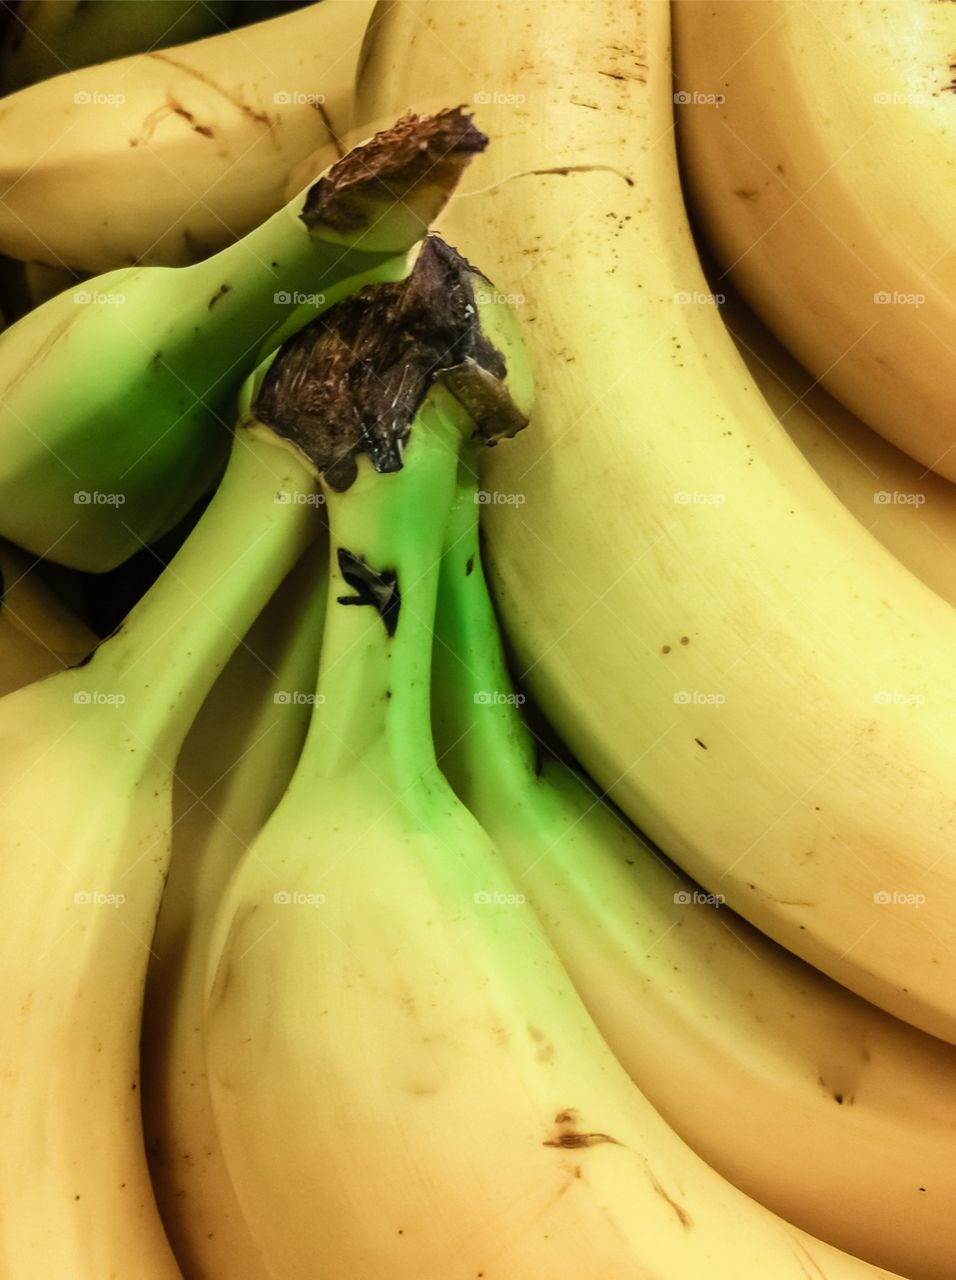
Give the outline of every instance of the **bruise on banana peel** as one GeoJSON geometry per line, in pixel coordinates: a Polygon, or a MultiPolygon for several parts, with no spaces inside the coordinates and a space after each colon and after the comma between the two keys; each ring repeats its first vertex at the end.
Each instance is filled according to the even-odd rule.
{"type": "Polygon", "coordinates": [[[323,226],[343,235],[360,231],[397,202],[412,198],[423,206],[422,220],[429,224],[440,211],[471,159],[485,149],[489,140],[459,106],[426,117],[408,113],[393,126],[378,133],[366,143],[350,151],[310,188],[300,217],[310,230],[323,226]]]}
{"type": "Polygon", "coordinates": [[[429,387],[437,380],[461,403],[474,422],[476,437],[485,443],[517,433],[528,421],[513,403],[505,386],[506,361],[481,330],[473,281],[484,279],[466,260],[437,236],[426,238],[410,276],[401,282],[370,285],[330,309],[290,338],[279,351],[266,374],[252,409],[256,417],[305,455],[334,490],[344,491],[356,480],[358,454],[367,454],[378,472],[399,471],[413,420],[429,387]]]}

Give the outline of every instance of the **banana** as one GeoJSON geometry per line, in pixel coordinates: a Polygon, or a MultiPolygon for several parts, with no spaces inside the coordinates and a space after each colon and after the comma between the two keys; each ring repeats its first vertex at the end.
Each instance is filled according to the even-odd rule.
{"type": "Polygon", "coordinates": [[[206,0],[200,5],[191,0],[108,0],[20,0],[15,8],[8,6],[9,18],[0,50],[0,92],[5,94],[70,70],[130,54],[192,40],[221,31],[235,6],[228,0],[206,0]]]}
{"type": "Polygon", "coordinates": [[[956,259],[951,251],[956,201],[952,170],[956,133],[956,9],[948,3],[865,0],[778,0],[707,4],[678,0],[674,7],[676,95],[684,179],[700,225],[723,269],[793,355],[856,415],[918,461],[956,481],[956,367],[952,337],[956,315],[956,259]]]}
{"type": "Polygon", "coordinates": [[[430,727],[430,659],[439,567],[462,439],[520,428],[531,388],[515,341],[501,362],[493,300],[484,342],[469,329],[490,285],[432,241],[400,297],[382,285],[366,291],[364,309],[325,314],[313,339],[278,356],[254,406],[268,421],[281,412],[283,384],[312,385],[312,461],[324,477],[330,530],[329,593],[314,716],[290,786],[229,885],[215,939],[221,940],[205,1020],[209,1082],[223,1150],[246,1221],[274,1275],[350,1280],[357,1276],[601,1280],[627,1276],[706,1276],[713,1280],[806,1277],[813,1268],[834,1278],[888,1275],[810,1239],[725,1184],[684,1146],[633,1086],[595,1028],[536,919],[485,834],[438,771],[430,727]],[[346,427],[355,413],[364,419],[367,444],[346,427]],[[508,407],[502,373],[513,381],[515,401],[508,407]],[[321,379],[309,362],[317,359],[335,374],[321,379]],[[428,390],[424,369],[439,377],[428,390]]]}
{"type": "Polygon", "coordinates": [[[179,756],[174,787],[171,862],[152,945],[144,1006],[144,1031],[141,1051],[145,1138],[157,1203],[176,1256],[188,1280],[270,1279],[238,1207],[219,1147],[206,1080],[201,1030],[207,953],[213,921],[229,875],[281,796],[294,769],[304,737],[315,684],[318,647],[325,602],[321,557],[310,547],[227,665],[202,708],[179,756]]]}
{"type": "Polygon", "coordinates": [[[800,367],[740,299],[729,295],[721,313],[758,387],[801,452],[857,519],[908,568],[951,605],[956,605],[956,487],[942,476],[927,470],[868,427],[835,400],[800,367]]]}
{"type": "Polygon", "coordinates": [[[132,264],[176,266],[195,262],[241,238],[281,207],[284,183],[291,166],[321,147],[320,163],[309,180],[343,154],[338,142],[348,123],[358,50],[372,7],[371,0],[325,0],[260,23],[172,49],[154,51],[63,74],[4,99],[4,127],[0,141],[0,252],[93,275],[132,264]]]}
{"type": "Polygon", "coordinates": [[[314,485],[276,438],[241,428],[220,488],[181,551],[117,633],[85,664],[8,695],[0,703],[0,901],[3,905],[0,951],[0,1117],[5,1138],[0,1155],[0,1271],[11,1280],[48,1276],[85,1280],[127,1277],[170,1280],[179,1275],[156,1209],[145,1157],[140,1109],[138,1049],[143,985],[168,854],[173,767],[183,739],[223,663],[314,534],[314,485]],[[55,803],[51,803],[49,779],[57,781],[55,803]]]}
{"type": "Polygon", "coordinates": [[[436,632],[433,716],[441,768],[488,834],[540,918],[583,1003],[628,1074],[677,1133],[723,1176],[786,1219],[839,1247],[917,1280],[948,1280],[952,1268],[956,1173],[951,1156],[956,1133],[956,1049],[897,1021],[779,948],[689,881],[645,843],[568,767],[539,753],[518,711],[524,697],[512,687],[480,563],[476,468],[461,468],[441,574],[436,632]]]}
{"type": "Polygon", "coordinates": [[[61,601],[34,561],[17,548],[0,540],[0,696],[48,675],[79,663],[93,651],[98,642],[96,636],[74,611],[61,601]]]}
{"type": "Polygon", "coordinates": [[[956,824],[956,683],[949,655],[956,650],[956,613],[865,532],[800,454],[748,374],[706,285],[683,206],[673,141],[667,5],[490,2],[409,0],[377,9],[357,93],[365,118],[444,93],[478,104],[476,119],[495,145],[440,221],[441,234],[510,287],[533,336],[537,433],[490,457],[485,492],[490,573],[520,674],[582,765],[630,818],[690,876],[788,949],[886,1010],[942,1038],[956,1039],[956,956],[948,941],[956,908],[956,886],[950,873],[956,824]]]}
{"type": "Polygon", "coordinates": [[[289,333],[366,279],[394,279],[405,271],[404,256],[443,205],[460,174],[484,140],[460,111],[451,110],[429,119],[408,118],[343,159],[291,203],[243,239],[206,261],[184,268],[129,268],[97,277],[39,307],[0,335],[0,498],[0,533],[39,555],[93,572],[110,569],[177,522],[222,469],[236,388],[257,363],[289,333]]]}

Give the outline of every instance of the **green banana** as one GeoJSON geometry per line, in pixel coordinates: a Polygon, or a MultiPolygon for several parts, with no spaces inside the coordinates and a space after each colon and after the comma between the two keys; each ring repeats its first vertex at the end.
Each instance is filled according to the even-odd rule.
{"type": "Polygon", "coordinates": [[[0,1270],[12,1280],[51,1275],[86,1280],[133,1276],[156,1280],[179,1276],[156,1210],[145,1158],[139,1100],[138,1046],[144,978],[168,856],[173,766],[190,725],[228,656],[316,532],[315,485],[283,444],[250,422],[237,428],[229,464],[214,498],[180,552],[118,631],[84,664],[0,699],[0,972],[0,1122],[5,1136],[0,1153],[0,1270]],[[56,779],[56,804],[50,802],[50,778],[56,779]]]}
{"type": "Polygon", "coordinates": [[[219,1146],[206,1079],[201,1034],[207,954],[213,921],[229,877],[288,785],[304,739],[314,692],[326,590],[324,561],[310,546],[238,648],[201,709],[177,762],[174,788],[171,862],[155,932],[146,989],[141,1059],[145,1138],[158,1205],[175,1254],[189,1280],[218,1280],[222,1277],[270,1280],[238,1207],[219,1146]]]}
{"type": "Polygon", "coordinates": [[[245,376],[292,331],[368,279],[398,279],[405,271],[404,256],[446,202],[466,164],[486,141],[459,109],[428,117],[409,116],[342,159],[311,187],[242,240],[204,261],[185,268],[132,268],[106,273],[46,303],[0,334],[0,533],[39,555],[94,572],[110,569],[174,524],[214,480],[228,449],[233,396],[245,376]]]}

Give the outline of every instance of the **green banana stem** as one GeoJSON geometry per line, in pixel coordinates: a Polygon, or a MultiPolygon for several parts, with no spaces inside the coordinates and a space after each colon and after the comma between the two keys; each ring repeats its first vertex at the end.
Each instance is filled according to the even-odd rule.
{"type": "Polygon", "coordinates": [[[455,490],[457,456],[463,431],[471,427],[470,419],[439,386],[427,395],[415,418],[401,471],[379,474],[364,460],[355,482],[344,492],[327,491],[330,542],[330,583],[317,696],[318,706],[303,753],[304,766],[323,779],[352,771],[360,764],[376,772],[412,810],[440,783],[430,725],[430,676],[433,624],[446,520],[455,490]],[[376,576],[392,594],[373,604],[376,576]]]}
{"type": "Polygon", "coordinates": [[[533,741],[520,713],[480,557],[478,483],[473,451],[465,451],[458,473],[455,497],[449,519],[440,579],[434,661],[436,689],[435,714],[438,741],[454,744],[448,748],[448,760],[454,769],[466,771],[468,792],[498,805],[537,778],[537,760],[533,741]]]}
{"type": "Polygon", "coordinates": [[[238,428],[230,460],[220,486],[186,543],[112,638],[98,650],[90,664],[77,672],[77,680],[86,687],[121,695],[125,725],[172,766],[184,738],[216,676],[264,606],[318,530],[316,481],[304,464],[261,429],[238,428]]]}

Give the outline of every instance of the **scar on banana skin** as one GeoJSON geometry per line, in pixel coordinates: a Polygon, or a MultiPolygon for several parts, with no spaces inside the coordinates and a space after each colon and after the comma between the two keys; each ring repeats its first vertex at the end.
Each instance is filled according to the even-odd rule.
{"type": "MultiPolygon", "coordinates": [[[[543,1145],[563,1149],[579,1149],[607,1143],[621,1145],[618,1140],[605,1133],[581,1133],[576,1130],[577,1112],[573,1109],[567,1109],[558,1113],[553,1120],[559,1130],[555,1137],[545,1140],[543,1145]]],[[[692,1225],[692,1221],[685,1209],[668,1194],[649,1167],[647,1167],[648,1176],[655,1192],[663,1198],[672,1209],[683,1227],[688,1230],[692,1225]]],[[[581,1177],[579,1166],[575,1171],[575,1177],[581,1177]]]]}

